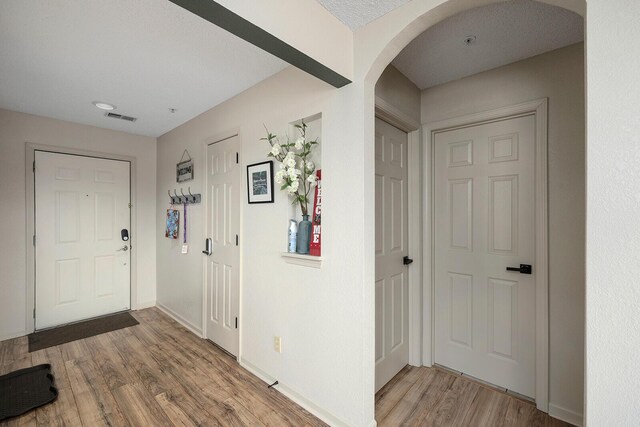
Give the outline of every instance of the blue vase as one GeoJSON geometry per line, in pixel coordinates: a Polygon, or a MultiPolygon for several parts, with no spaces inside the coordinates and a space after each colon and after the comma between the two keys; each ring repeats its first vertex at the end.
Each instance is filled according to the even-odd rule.
{"type": "Polygon", "coordinates": [[[296,252],[300,254],[309,254],[309,249],[311,234],[311,223],[309,220],[309,215],[303,215],[303,220],[299,222],[298,226],[298,230],[296,244],[296,252]]]}

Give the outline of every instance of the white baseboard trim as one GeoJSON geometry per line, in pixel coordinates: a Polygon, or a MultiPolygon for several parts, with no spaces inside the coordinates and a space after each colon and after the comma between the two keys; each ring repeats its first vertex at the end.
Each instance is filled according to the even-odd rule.
{"type": "Polygon", "coordinates": [[[583,427],[583,414],[576,412],[572,411],[561,406],[549,403],[548,413],[550,416],[574,425],[579,427],[583,427]]]}
{"type": "Polygon", "coordinates": [[[202,328],[190,322],[180,315],[174,311],[158,302],[156,302],[156,307],[179,323],[183,326],[188,329],[202,339],[202,328]]]}
{"type": "Polygon", "coordinates": [[[374,419],[369,425],[369,427],[377,427],[377,421],[374,419]]]}
{"type": "Polygon", "coordinates": [[[0,341],[4,341],[7,340],[21,337],[25,336],[29,334],[29,332],[23,331],[19,332],[16,332],[5,335],[0,336],[0,341]]]}
{"type": "MultiPolygon", "coordinates": [[[[348,426],[348,424],[295,391],[280,382],[278,385],[274,386],[274,388],[297,404],[299,405],[318,418],[331,426],[348,426]]],[[[247,359],[240,358],[239,362],[241,366],[268,384],[273,383],[276,379],[251,363],[246,360],[247,359]]]]}
{"type": "Polygon", "coordinates": [[[140,310],[154,307],[155,305],[156,307],[156,301],[154,300],[155,301],[150,301],[139,303],[136,304],[134,308],[133,306],[133,310],[140,310]]]}

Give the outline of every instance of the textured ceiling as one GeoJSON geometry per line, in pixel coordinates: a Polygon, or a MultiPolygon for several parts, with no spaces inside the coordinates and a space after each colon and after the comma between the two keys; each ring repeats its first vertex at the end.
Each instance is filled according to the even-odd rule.
{"type": "Polygon", "coordinates": [[[159,136],[277,72],[285,68],[287,64],[166,0],[1,0],[0,8],[0,108],[23,112],[144,135],[159,136]],[[104,117],[104,112],[94,107],[91,101],[103,101],[117,105],[116,113],[137,117],[138,121],[134,123],[104,117]],[[171,114],[168,108],[177,108],[176,113],[171,114]]]}
{"type": "Polygon", "coordinates": [[[411,0],[318,0],[324,7],[346,25],[353,30],[363,26],[398,7],[407,3],[411,0]]]}
{"type": "Polygon", "coordinates": [[[423,89],[471,75],[582,41],[583,37],[583,20],[579,15],[561,8],[529,0],[514,0],[473,9],[454,16],[433,26],[415,39],[393,60],[393,65],[415,83],[419,88],[423,89]],[[477,36],[476,41],[469,46],[465,45],[464,38],[471,35],[477,36]]]}

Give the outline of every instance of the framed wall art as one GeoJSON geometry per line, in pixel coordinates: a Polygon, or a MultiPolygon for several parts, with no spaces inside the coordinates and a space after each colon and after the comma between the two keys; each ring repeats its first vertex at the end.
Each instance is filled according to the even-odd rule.
{"type": "Polygon", "coordinates": [[[273,161],[268,161],[250,165],[247,166],[248,203],[252,204],[261,203],[274,203],[273,161]]]}

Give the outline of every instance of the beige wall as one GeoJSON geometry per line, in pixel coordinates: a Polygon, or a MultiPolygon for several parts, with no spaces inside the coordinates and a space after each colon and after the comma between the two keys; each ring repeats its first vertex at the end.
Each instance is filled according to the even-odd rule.
{"type": "Polygon", "coordinates": [[[421,117],[420,111],[421,107],[421,91],[414,83],[392,65],[389,65],[384,71],[377,82],[375,88],[375,96],[392,106],[400,112],[413,120],[417,123],[420,123],[421,117]]]}
{"type": "MultiPolygon", "coordinates": [[[[175,166],[186,148],[194,160],[195,180],[188,183],[192,192],[204,192],[204,144],[239,131],[242,178],[239,195],[241,202],[240,248],[241,252],[240,341],[240,362],[269,381],[279,380],[279,390],[297,399],[335,425],[363,425],[362,407],[363,393],[360,389],[363,377],[361,332],[362,300],[362,268],[356,268],[363,254],[360,215],[356,209],[360,193],[349,184],[361,171],[357,166],[350,139],[345,131],[351,120],[342,107],[348,103],[351,86],[338,90],[294,68],[290,67],[190,121],[158,138],[157,234],[161,235],[168,203],[167,190],[181,187],[175,183],[175,166]],[[274,204],[247,204],[246,165],[267,160],[268,144],[260,139],[265,136],[264,124],[273,133],[281,135],[288,130],[288,123],[322,112],[321,159],[323,173],[322,266],[318,269],[288,264],[280,255],[286,250],[290,202],[286,194],[276,190],[274,204]],[[273,350],[273,336],[282,336],[282,354],[273,350]]],[[[180,254],[181,241],[159,238],[157,249],[158,304],[198,332],[202,327],[204,212],[203,204],[189,207],[188,233],[191,246],[188,254],[180,254]]]]}
{"type": "Polygon", "coordinates": [[[27,242],[25,217],[26,211],[26,178],[26,142],[65,148],[130,156],[135,157],[137,165],[137,207],[137,228],[131,242],[137,241],[137,301],[132,301],[132,308],[155,305],[155,228],[156,138],[140,136],[0,109],[0,177],[4,223],[3,230],[6,243],[0,246],[0,340],[33,332],[26,329],[26,271],[26,246],[27,242]]]}
{"type": "Polygon", "coordinates": [[[622,426],[637,425],[640,418],[639,398],[640,394],[640,228],[638,219],[640,210],[640,80],[637,75],[640,68],[640,50],[636,41],[640,38],[640,2],[636,0],[588,0],[586,29],[587,95],[588,112],[587,131],[587,217],[586,362],[585,408],[586,424],[593,426],[622,426]]]}
{"type": "Polygon", "coordinates": [[[567,410],[581,417],[583,402],[585,264],[585,145],[583,44],[580,43],[523,61],[425,90],[422,95],[422,122],[426,123],[493,109],[545,97],[549,97],[548,147],[549,217],[550,383],[550,413],[567,410]]]}

